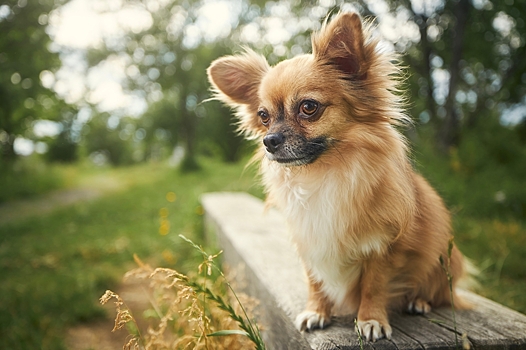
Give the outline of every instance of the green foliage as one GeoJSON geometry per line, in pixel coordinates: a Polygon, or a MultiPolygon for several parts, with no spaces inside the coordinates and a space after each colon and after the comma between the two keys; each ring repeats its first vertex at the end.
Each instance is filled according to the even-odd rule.
{"type": "MultiPolygon", "coordinates": [[[[153,6],[144,0],[135,3],[151,10],[152,25],[141,33],[128,32],[119,40],[103,40],[102,45],[85,53],[89,68],[119,57],[126,66],[126,77],[122,84],[125,91],[145,98],[149,108],[136,126],[147,132],[141,146],[130,146],[129,142],[98,129],[99,138],[106,143],[103,153],[115,164],[127,164],[133,161],[164,157],[177,145],[184,145],[187,169],[196,169],[196,154],[215,154],[227,161],[235,161],[244,155],[246,144],[235,133],[230,111],[213,102],[201,103],[210,97],[206,69],[212,60],[223,55],[241,51],[242,46],[254,47],[274,64],[285,58],[310,50],[309,32],[318,28],[325,17],[347,7],[343,0],[330,5],[314,2],[289,2],[283,7],[291,9],[284,22],[301,24],[286,26],[291,36],[287,42],[274,44],[263,32],[269,30],[267,18],[283,16],[279,3],[249,1],[242,4],[243,9],[229,32],[212,38],[207,33],[195,34],[190,39],[186,28],[201,28],[203,1],[186,2],[166,1],[153,6]],[[261,34],[248,38],[245,34],[255,29],[261,34]]],[[[411,114],[429,121],[435,131],[444,129],[445,124],[460,138],[482,119],[499,119],[502,109],[523,101],[526,89],[523,77],[526,67],[523,59],[526,48],[524,13],[526,8],[523,2],[472,2],[465,0],[428,4],[421,8],[405,1],[387,1],[388,13],[420,33],[420,38],[391,37],[395,49],[404,53],[403,59],[408,65],[409,86],[413,97],[411,114]],[[432,75],[438,72],[450,74],[450,94],[437,98],[441,88],[432,75]],[[461,34],[457,30],[458,22],[468,23],[461,34]],[[454,113],[457,123],[446,124],[454,113]]],[[[46,28],[50,11],[62,5],[63,0],[23,1],[12,0],[2,5],[4,15],[0,20],[0,31],[6,34],[0,40],[0,147],[5,159],[13,156],[13,142],[18,135],[33,139],[31,132],[32,121],[39,118],[68,120],[68,106],[40,83],[40,75],[52,77],[60,64],[59,55],[49,51],[50,40],[46,28]]],[[[66,135],[50,144],[49,159],[63,161],[73,160],[76,154],[67,146],[76,144],[79,139],[66,135]]],[[[375,13],[377,8],[364,1],[355,1],[352,7],[382,23],[384,14],[375,13]]],[[[443,132],[434,132],[433,137],[444,138],[443,132]]]]}
{"type": "Polygon", "coordinates": [[[0,203],[15,199],[33,196],[44,193],[57,188],[61,187],[64,179],[61,173],[54,167],[45,163],[37,154],[33,156],[19,159],[14,162],[0,165],[0,203]]]}
{"type": "Polygon", "coordinates": [[[405,11],[409,18],[409,22],[417,26],[420,33],[420,39],[414,43],[401,41],[396,44],[398,49],[404,53],[403,59],[407,64],[409,73],[408,77],[412,98],[411,115],[431,124],[436,131],[433,135],[442,152],[446,153],[449,146],[459,146],[463,139],[463,134],[470,129],[482,119],[490,118],[498,120],[504,108],[511,107],[518,103],[524,104],[523,96],[526,92],[526,81],[522,78],[526,72],[526,64],[524,60],[526,45],[524,14],[526,10],[525,3],[521,1],[477,2],[465,0],[439,2],[415,7],[411,1],[389,1],[392,13],[400,14],[405,11]],[[442,79],[437,79],[437,75],[442,75],[442,79]]]}
{"type": "Polygon", "coordinates": [[[525,169],[521,165],[526,164],[526,150],[520,138],[520,129],[509,129],[495,124],[494,120],[486,119],[469,132],[464,134],[462,142],[458,148],[453,148],[445,155],[437,151],[433,144],[430,128],[421,128],[414,149],[415,163],[417,168],[441,194],[452,213],[455,240],[461,251],[478,266],[482,273],[477,277],[483,286],[479,293],[521,312],[526,312],[526,299],[520,290],[526,287],[523,282],[526,278],[523,257],[526,252],[526,227],[524,223],[526,202],[526,191],[524,187],[525,169]]]}
{"type": "Polygon", "coordinates": [[[526,164],[526,149],[520,141],[517,130],[505,128],[499,125],[495,125],[496,121],[490,119],[479,124],[476,128],[465,133],[461,145],[457,148],[451,148],[448,155],[440,155],[430,140],[430,130],[426,128],[421,129],[419,142],[417,142],[415,155],[417,160],[417,168],[426,176],[445,198],[447,204],[451,206],[455,212],[479,218],[494,217],[524,219],[526,215],[526,189],[523,185],[526,174],[526,170],[522,164],[526,164]]]}
{"type": "Polygon", "coordinates": [[[47,144],[48,148],[47,152],[45,154],[45,159],[51,162],[68,163],[73,163],[79,159],[79,135],[81,127],[75,125],[76,123],[77,110],[73,107],[63,108],[62,120],[58,123],[60,130],[58,135],[54,137],[45,137],[43,141],[47,144]]]}
{"type": "Polygon", "coordinates": [[[97,154],[103,157],[102,163],[106,159],[111,165],[128,165],[133,163],[133,136],[129,135],[134,133],[135,127],[130,121],[126,122],[117,120],[119,125],[110,125],[110,115],[106,113],[94,116],[87,125],[84,138],[84,145],[88,154],[97,154]]]}
{"type": "Polygon", "coordinates": [[[181,139],[181,130],[180,126],[181,122],[181,118],[178,112],[177,103],[178,96],[173,96],[170,98],[166,98],[151,104],[146,112],[140,120],[139,125],[145,132],[144,144],[145,150],[145,159],[153,159],[166,158],[160,155],[172,150],[178,145],[181,139]]]}
{"type": "Polygon", "coordinates": [[[487,297],[522,313],[526,313],[526,295],[522,292],[526,286],[526,276],[523,257],[526,252],[526,226],[524,221],[509,219],[501,219],[489,217],[485,218],[474,218],[462,215],[455,215],[454,222],[455,241],[466,256],[473,260],[481,272],[477,278],[482,286],[478,292],[487,297]]]}
{"type": "Polygon", "coordinates": [[[251,149],[249,145],[237,131],[237,126],[231,111],[227,108],[223,106],[217,101],[209,101],[204,104],[207,112],[200,124],[199,134],[204,136],[201,139],[201,146],[202,152],[211,154],[219,157],[226,162],[235,162],[248,154],[251,149]]]}
{"type": "Polygon", "coordinates": [[[24,135],[29,132],[33,120],[44,118],[49,119],[55,119],[61,115],[64,103],[56,98],[55,93],[41,85],[40,74],[45,71],[49,75],[60,66],[59,54],[48,51],[51,40],[46,32],[45,23],[48,13],[62,2],[49,0],[35,1],[21,1],[9,0],[1,5],[8,15],[0,18],[0,80],[0,158],[4,161],[11,161],[16,157],[12,146],[17,135],[24,135]]]}
{"type": "Polygon", "coordinates": [[[45,154],[46,159],[51,162],[70,163],[74,162],[78,160],[78,143],[72,141],[70,137],[67,132],[61,132],[58,136],[49,140],[47,144],[49,148],[45,154]]]}

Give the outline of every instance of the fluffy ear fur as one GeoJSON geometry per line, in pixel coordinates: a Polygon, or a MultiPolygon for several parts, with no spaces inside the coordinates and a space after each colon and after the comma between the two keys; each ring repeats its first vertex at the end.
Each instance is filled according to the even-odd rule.
{"type": "Polygon", "coordinates": [[[331,64],[335,65],[338,69],[353,79],[364,80],[367,76],[367,71],[368,67],[365,55],[364,42],[361,19],[357,13],[344,13],[337,16],[334,20],[329,23],[326,22],[320,31],[316,34],[312,36],[312,41],[313,53],[316,58],[323,61],[327,61],[331,64]]]}
{"type": "Polygon", "coordinates": [[[207,70],[209,80],[213,87],[215,93],[215,97],[231,107],[236,109],[238,117],[240,121],[239,129],[246,134],[248,138],[256,137],[263,128],[257,117],[258,99],[258,88],[263,77],[270,68],[265,58],[248,49],[245,53],[241,55],[223,57],[215,60],[207,70]]]}

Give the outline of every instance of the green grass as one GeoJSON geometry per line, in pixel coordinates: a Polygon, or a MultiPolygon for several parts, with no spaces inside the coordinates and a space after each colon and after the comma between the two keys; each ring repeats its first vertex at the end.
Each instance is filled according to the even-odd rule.
{"type": "MultiPolygon", "coordinates": [[[[246,160],[236,164],[226,164],[208,159],[201,159],[202,170],[194,173],[186,173],[158,164],[152,164],[114,169],[92,169],[85,165],[57,168],[63,181],[58,187],[75,187],[102,188],[105,195],[99,199],[61,208],[45,216],[34,215],[26,219],[0,224],[0,345],[0,349],[63,349],[65,332],[68,327],[79,322],[96,319],[105,316],[97,301],[106,289],[112,289],[121,281],[124,273],[134,266],[133,253],[153,266],[171,267],[183,272],[193,270],[200,261],[199,255],[177,237],[181,233],[199,244],[203,243],[201,210],[198,200],[200,194],[210,191],[246,191],[261,197],[261,190],[255,183],[254,169],[243,170],[246,160]]],[[[441,158],[421,146],[416,154],[417,166],[444,197],[453,214],[455,241],[463,252],[481,269],[481,294],[526,314],[526,271],[522,257],[526,256],[526,226],[520,217],[506,215],[506,210],[494,209],[501,204],[493,202],[493,191],[499,188],[493,180],[496,173],[487,169],[473,173],[479,175],[473,182],[470,167],[459,168],[455,154],[441,158]],[[483,214],[478,214],[477,205],[484,209],[483,214]]],[[[510,175],[506,183],[517,182],[510,175]]]]}
{"type": "Polygon", "coordinates": [[[456,235],[456,242],[465,255],[472,259],[481,272],[478,278],[482,288],[477,292],[487,297],[511,308],[526,314],[526,272],[524,260],[526,253],[526,227],[523,222],[512,219],[507,220],[496,218],[480,219],[467,216],[456,215],[454,221],[454,227],[456,235]]]}
{"type": "Polygon", "coordinates": [[[254,186],[252,171],[243,172],[243,164],[228,165],[204,159],[200,172],[183,174],[176,170],[160,165],[139,166],[115,170],[102,170],[111,177],[128,181],[124,190],[114,191],[95,201],[81,203],[58,210],[47,216],[30,218],[0,226],[0,273],[2,279],[0,293],[0,349],[64,349],[64,336],[66,327],[75,323],[104,316],[97,301],[106,289],[114,287],[122,278],[123,274],[133,266],[133,253],[155,266],[172,266],[184,271],[194,268],[198,258],[177,236],[181,233],[198,242],[202,241],[201,229],[202,213],[198,200],[199,195],[208,191],[247,191],[261,195],[261,190],[254,186]],[[162,218],[170,223],[167,235],[160,234],[162,218]],[[166,199],[169,192],[175,193],[176,199],[172,203],[166,199]]]}
{"type": "Polygon", "coordinates": [[[463,253],[474,262],[481,272],[478,278],[482,288],[476,292],[518,311],[526,314],[526,265],[523,260],[526,255],[526,225],[524,221],[525,202],[524,169],[515,163],[521,164],[525,158],[520,155],[514,155],[516,161],[511,164],[501,163],[498,159],[487,155],[488,151],[482,145],[472,146],[479,139],[465,138],[459,150],[453,148],[449,155],[440,155],[432,147],[429,135],[423,132],[414,152],[416,167],[430,182],[444,199],[452,214],[452,218],[455,242],[463,253]],[[504,193],[505,197],[498,201],[496,196],[498,192],[504,193]]]}
{"type": "Polygon", "coordinates": [[[42,159],[36,156],[30,157],[23,157],[12,164],[0,163],[0,204],[7,201],[20,198],[29,197],[43,193],[53,189],[59,188],[65,185],[63,174],[59,169],[61,167],[45,164],[42,159]]]}

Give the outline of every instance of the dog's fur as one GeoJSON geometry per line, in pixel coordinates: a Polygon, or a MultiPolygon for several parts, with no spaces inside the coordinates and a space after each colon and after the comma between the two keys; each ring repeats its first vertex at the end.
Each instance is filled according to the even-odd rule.
{"type": "MultiPolygon", "coordinates": [[[[404,308],[412,313],[426,313],[433,307],[450,304],[449,284],[439,257],[447,264],[455,286],[464,273],[464,259],[455,246],[448,255],[451,228],[449,214],[441,199],[426,181],[412,170],[405,140],[394,126],[408,120],[403,111],[403,102],[397,89],[400,73],[391,54],[380,51],[368,25],[355,13],[341,13],[312,36],[312,54],[301,55],[270,67],[265,59],[248,49],[243,55],[223,57],[213,62],[208,70],[209,78],[218,99],[236,109],[241,129],[249,139],[257,139],[262,146],[256,156],[261,162],[261,171],[269,202],[281,209],[287,218],[292,237],[308,275],[309,293],[306,311],[297,316],[296,325],[300,330],[326,327],[332,314],[357,313],[358,330],[369,340],[390,337],[392,332],[388,319],[388,310],[404,308]]],[[[455,307],[461,308],[467,305],[455,294],[455,307]]]]}

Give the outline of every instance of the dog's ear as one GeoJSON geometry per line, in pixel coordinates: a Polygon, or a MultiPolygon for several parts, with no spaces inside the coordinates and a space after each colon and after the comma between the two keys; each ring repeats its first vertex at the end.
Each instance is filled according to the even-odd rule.
{"type": "Polygon", "coordinates": [[[217,98],[232,107],[236,107],[239,105],[253,105],[258,103],[258,89],[262,78],[268,70],[269,66],[266,60],[252,51],[248,49],[243,55],[233,56],[226,56],[213,61],[207,71],[209,80],[213,87],[217,98]]]}
{"type": "Polygon", "coordinates": [[[257,110],[259,107],[258,89],[262,79],[269,69],[266,59],[250,50],[247,50],[244,54],[235,56],[226,56],[213,61],[207,71],[209,80],[212,85],[216,98],[236,110],[236,114],[239,120],[239,131],[243,132],[248,139],[255,139],[265,134],[265,128],[257,116],[257,110]]]}
{"type": "Polygon", "coordinates": [[[365,57],[364,38],[361,19],[359,15],[355,13],[339,13],[329,23],[325,23],[320,31],[312,36],[313,55],[320,60],[327,61],[334,65],[345,74],[354,79],[361,80],[366,78],[367,70],[367,66],[365,57]]]}

